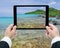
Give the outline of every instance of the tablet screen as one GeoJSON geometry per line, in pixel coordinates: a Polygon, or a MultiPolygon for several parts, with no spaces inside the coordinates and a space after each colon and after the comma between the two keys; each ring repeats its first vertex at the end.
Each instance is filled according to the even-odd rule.
{"type": "Polygon", "coordinates": [[[16,9],[16,13],[17,23],[16,21],[17,25],[17,28],[41,28],[39,29],[43,28],[41,29],[45,28],[46,22],[46,7],[41,6],[43,7],[39,6],[41,7],[38,6],[37,7],[35,6],[29,6],[31,7],[26,6],[28,7],[24,6],[22,7],[17,7],[16,9]]]}

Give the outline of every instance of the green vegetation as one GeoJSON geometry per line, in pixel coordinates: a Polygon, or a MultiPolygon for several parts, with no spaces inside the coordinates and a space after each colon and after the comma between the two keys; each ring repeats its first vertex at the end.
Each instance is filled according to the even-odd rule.
{"type": "MultiPolygon", "coordinates": [[[[60,10],[53,8],[49,8],[49,16],[51,17],[60,16],[60,10]]],[[[37,10],[35,11],[34,11],[26,13],[27,14],[45,14],[45,11],[43,10],[37,10]]]]}
{"type": "Polygon", "coordinates": [[[24,14],[45,14],[45,11],[43,10],[37,10],[35,11],[34,11],[26,13],[24,14]]]}
{"type": "Polygon", "coordinates": [[[49,16],[55,17],[56,16],[60,16],[60,10],[58,10],[54,8],[49,8],[49,16]]]}

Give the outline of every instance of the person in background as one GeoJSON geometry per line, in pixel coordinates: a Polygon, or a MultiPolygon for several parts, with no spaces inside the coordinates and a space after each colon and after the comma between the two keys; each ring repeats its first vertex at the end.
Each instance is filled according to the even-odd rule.
{"type": "Polygon", "coordinates": [[[49,24],[49,26],[46,26],[46,35],[50,38],[52,39],[51,46],[51,48],[60,48],[60,40],[59,31],[57,27],[52,24],[49,24]]]}
{"type": "Polygon", "coordinates": [[[11,48],[12,42],[11,40],[16,36],[16,26],[13,26],[12,24],[6,29],[4,38],[0,41],[0,48],[11,48]]]}
{"type": "MultiPolygon", "coordinates": [[[[60,39],[59,32],[57,28],[57,27],[52,24],[49,24],[49,26],[46,26],[46,35],[50,38],[52,39],[51,46],[51,48],[60,48],[60,39]]],[[[16,36],[16,26],[11,25],[6,29],[5,33],[5,37],[0,41],[0,48],[11,48],[12,42],[11,40],[16,36]]]]}

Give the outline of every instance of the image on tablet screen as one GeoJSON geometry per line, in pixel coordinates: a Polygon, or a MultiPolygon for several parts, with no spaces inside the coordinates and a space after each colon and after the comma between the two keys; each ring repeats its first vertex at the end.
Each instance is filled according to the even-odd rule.
{"type": "Polygon", "coordinates": [[[44,7],[17,7],[17,28],[45,28],[46,20],[46,8],[44,7]]]}

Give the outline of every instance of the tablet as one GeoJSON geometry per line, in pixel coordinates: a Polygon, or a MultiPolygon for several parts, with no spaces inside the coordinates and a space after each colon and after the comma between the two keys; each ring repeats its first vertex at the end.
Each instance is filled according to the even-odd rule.
{"type": "Polygon", "coordinates": [[[14,25],[17,25],[17,29],[45,29],[45,26],[48,26],[48,22],[50,22],[48,20],[49,16],[48,18],[49,14],[49,6],[47,5],[14,5],[13,10],[14,8],[14,25]]]}

